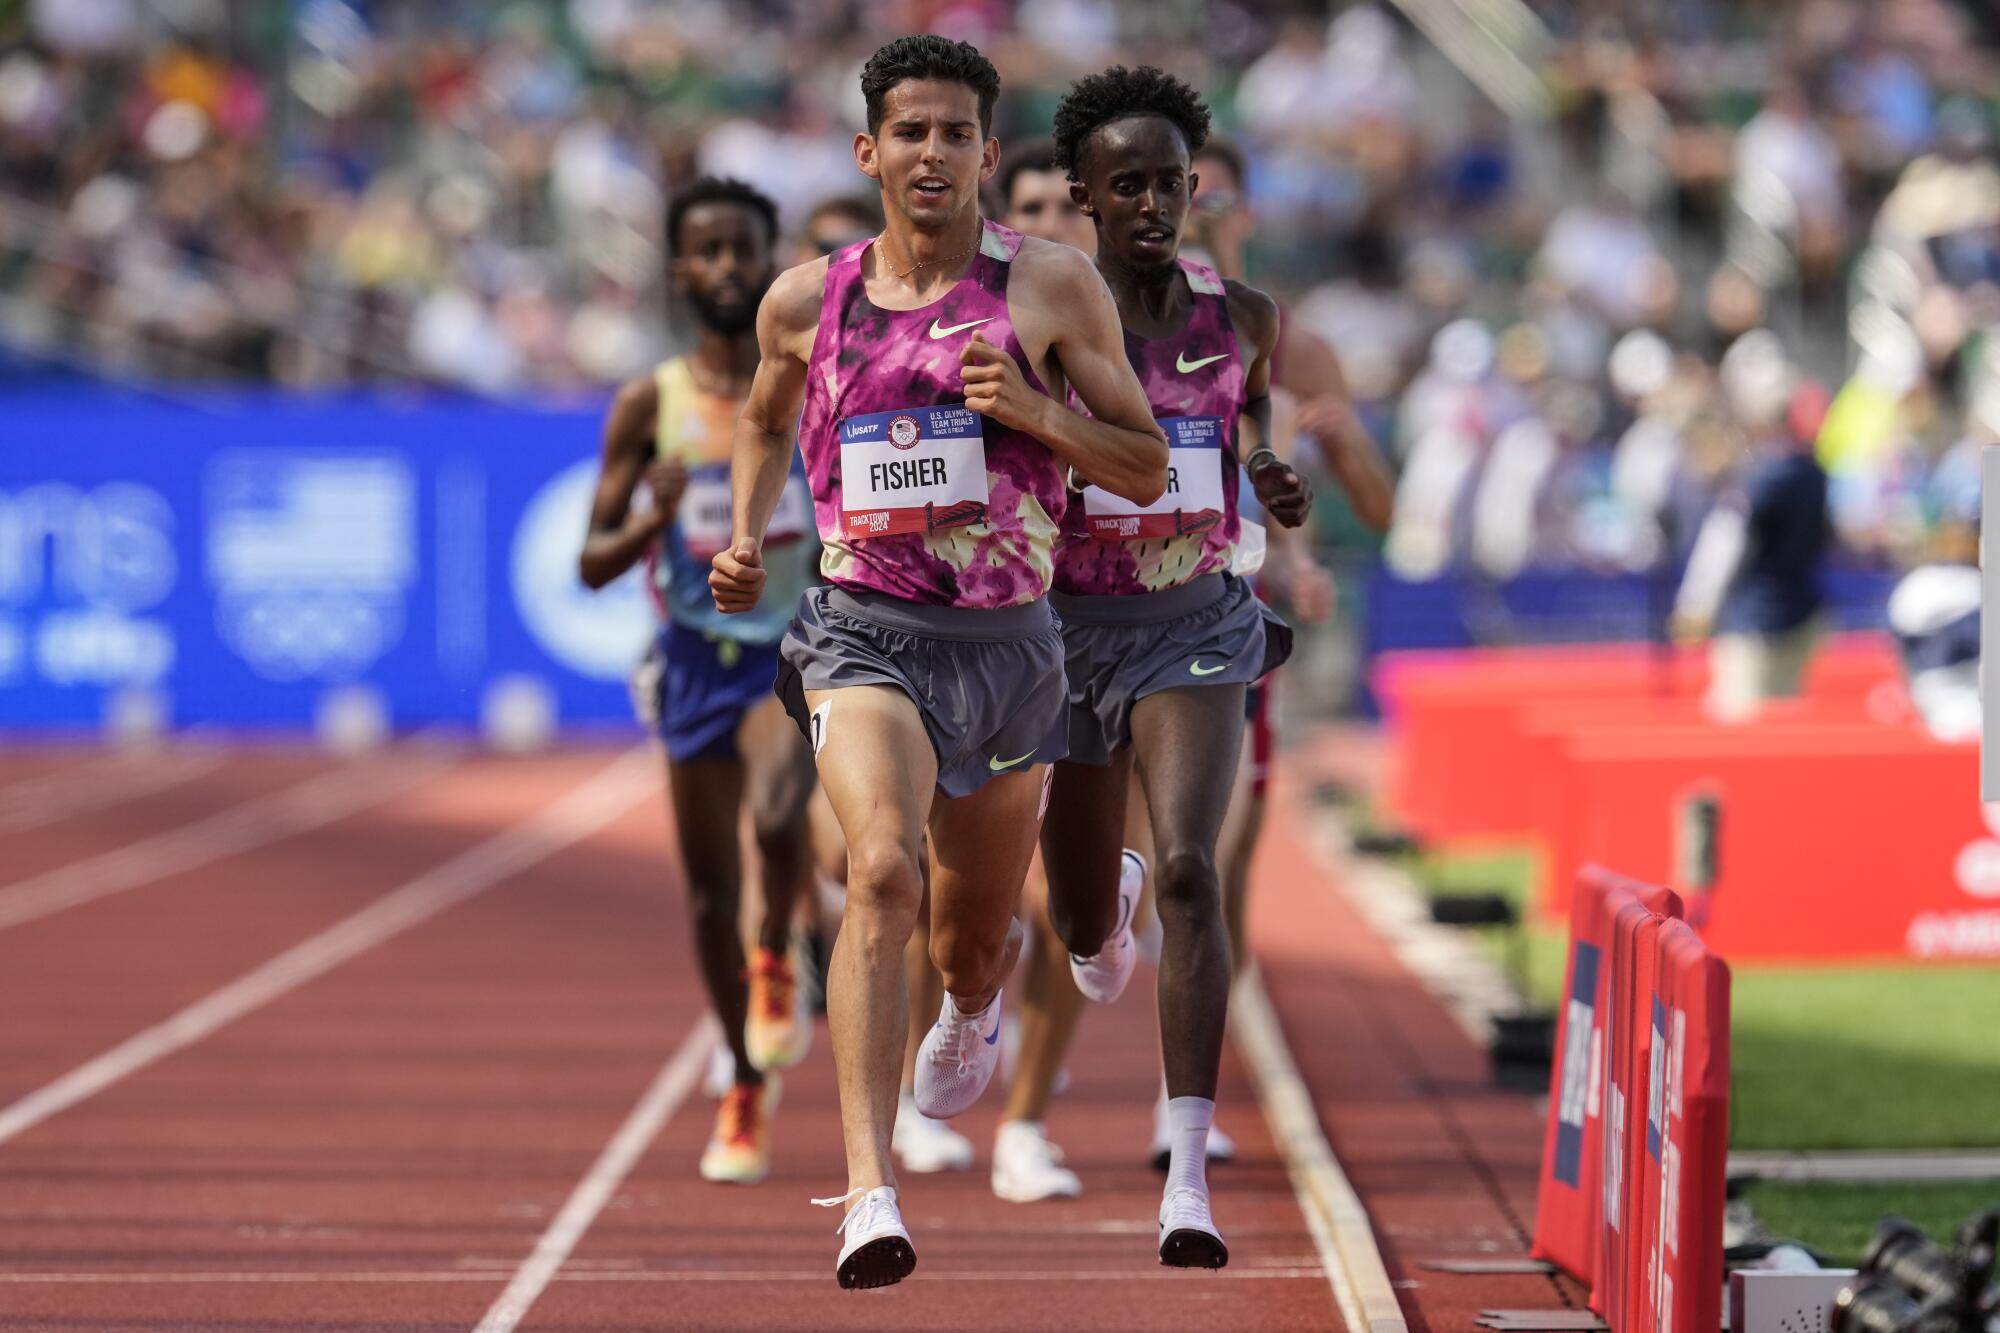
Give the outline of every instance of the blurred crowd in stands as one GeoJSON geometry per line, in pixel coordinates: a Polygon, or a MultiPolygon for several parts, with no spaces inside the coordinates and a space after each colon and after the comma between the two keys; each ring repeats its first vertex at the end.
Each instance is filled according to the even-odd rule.
{"type": "Polygon", "coordinates": [[[686,335],[664,294],[661,215],[673,188],[703,171],[743,177],[775,195],[802,255],[865,230],[865,214],[813,213],[825,200],[868,193],[851,160],[860,64],[884,36],[926,28],[969,39],[993,56],[1006,81],[996,131],[1004,142],[1042,133],[1070,79],[1111,63],[1159,62],[1203,87],[1248,162],[1249,273],[1340,352],[1362,413],[1402,479],[1385,558],[1410,578],[1461,568],[1500,578],[1527,568],[1644,569],[1685,555],[1707,510],[1774,436],[1814,441],[1846,559],[1909,564],[1976,516],[1978,445],[2000,441],[2000,175],[1995,152],[1995,9],[1958,0],[1530,0],[1461,0],[1418,6],[1424,30],[1388,4],[1156,0],[0,0],[0,346],[16,356],[149,380],[267,382],[303,389],[390,382],[533,396],[591,390],[643,369],[686,335]]]}

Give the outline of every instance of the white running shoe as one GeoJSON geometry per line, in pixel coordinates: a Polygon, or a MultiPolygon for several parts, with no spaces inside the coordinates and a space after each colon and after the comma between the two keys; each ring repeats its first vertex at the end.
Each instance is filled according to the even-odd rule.
{"type": "Polygon", "coordinates": [[[912,1098],[906,1093],[901,1096],[892,1135],[892,1148],[902,1168],[915,1174],[930,1174],[945,1171],[961,1171],[971,1168],[975,1155],[974,1145],[944,1122],[928,1119],[918,1111],[912,1098]]]}
{"type": "Polygon", "coordinates": [[[1072,975],[1079,989],[1087,998],[1102,1003],[1114,1001],[1122,994],[1136,966],[1139,951],[1133,933],[1133,919],[1145,882],[1146,862],[1139,853],[1127,848],[1123,853],[1118,891],[1119,903],[1117,924],[1098,952],[1087,958],[1070,955],[1072,975]]]}
{"type": "Polygon", "coordinates": [[[842,1289],[867,1289],[894,1285],[914,1271],[916,1259],[910,1237],[900,1218],[896,1189],[882,1186],[866,1190],[854,1190],[838,1198],[812,1200],[817,1206],[838,1207],[860,1193],[861,1199],[847,1212],[837,1232],[845,1237],[837,1265],[836,1277],[842,1289]]]}
{"type": "Polygon", "coordinates": [[[1228,1263],[1228,1250],[1211,1218],[1209,1200],[1206,1191],[1184,1186],[1168,1190],[1163,1198],[1159,1213],[1159,1252],[1162,1265],[1174,1267],[1220,1269],[1228,1263]]]}
{"type": "Polygon", "coordinates": [[[719,1041],[712,1050],[707,1063],[703,1080],[703,1092],[710,1100],[721,1100],[735,1085],[736,1080],[734,1056],[728,1045],[719,1041]]]}
{"type": "MultiPolygon", "coordinates": [[[[1165,1172],[1169,1169],[1171,1154],[1171,1127],[1167,1109],[1167,1099],[1164,1089],[1156,1103],[1153,1137],[1150,1149],[1152,1164],[1155,1170],[1165,1172]]],[[[1228,1163],[1236,1156],[1236,1142],[1217,1125],[1211,1122],[1207,1143],[1206,1161],[1213,1163],[1228,1163]]]]}
{"type": "Polygon", "coordinates": [[[944,997],[939,1018],[921,1043],[914,1073],[914,1099],[919,1112],[934,1119],[949,1119],[970,1107],[985,1090],[998,1065],[1003,992],[996,992],[993,1001],[979,1014],[965,1015],[948,992],[944,997]]]}
{"type": "Polygon", "coordinates": [[[1053,1198],[1077,1198],[1082,1192],[1079,1176],[1062,1165],[1063,1152],[1046,1137],[1041,1123],[1011,1119],[1001,1124],[995,1138],[992,1172],[992,1188],[997,1197],[1010,1202],[1030,1203],[1053,1198]]]}

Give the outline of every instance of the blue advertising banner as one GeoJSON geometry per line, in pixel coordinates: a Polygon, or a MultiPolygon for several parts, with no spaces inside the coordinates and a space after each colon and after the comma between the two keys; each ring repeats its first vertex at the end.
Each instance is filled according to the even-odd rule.
{"type": "Polygon", "coordinates": [[[219,398],[199,405],[169,405],[99,389],[0,397],[0,728],[94,727],[116,692],[135,687],[159,692],[175,725],[308,727],[328,690],[361,685],[377,692],[396,726],[477,722],[489,687],[525,678],[547,692],[560,724],[629,720],[625,680],[651,633],[652,613],[637,575],[592,594],[575,573],[595,472],[600,412],[425,400],[405,406],[378,399],[219,398]]]}

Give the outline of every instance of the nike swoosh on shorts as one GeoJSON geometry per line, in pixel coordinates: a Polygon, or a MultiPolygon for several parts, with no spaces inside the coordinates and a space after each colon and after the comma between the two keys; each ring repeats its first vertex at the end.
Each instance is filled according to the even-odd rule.
{"type": "Polygon", "coordinates": [[[1205,669],[1197,658],[1190,666],[1190,673],[1196,676],[1206,676],[1218,673],[1226,669],[1228,664],[1227,662],[1205,669]]]}

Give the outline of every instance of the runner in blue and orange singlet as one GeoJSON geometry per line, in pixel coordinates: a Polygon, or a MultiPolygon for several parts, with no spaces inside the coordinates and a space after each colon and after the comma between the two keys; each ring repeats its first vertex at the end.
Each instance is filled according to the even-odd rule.
{"type": "MultiPolygon", "coordinates": [[[[581,565],[584,582],[599,588],[644,559],[664,614],[640,701],[665,743],[672,802],[703,979],[735,1060],[734,1086],[725,1094],[699,1170],[706,1179],[751,1184],[767,1172],[769,1115],[777,1099],[776,1071],[802,1059],[811,1034],[788,947],[793,904],[809,870],[806,805],[814,785],[810,755],[770,692],[787,617],[778,612],[726,617],[714,607],[706,585],[713,556],[732,540],[729,456],[735,420],[758,360],[754,312],[773,279],[776,212],[770,200],[740,182],[704,178],[675,196],[667,220],[673,283],[692,308],[699,331],[695,350],[622,387],[607,419],[600,476],[581,565]],[[739,816],[747,807],[760,853],[758,942],[748,959],[739,930],[739,816]],[[643,484],[654,499],[650,509],[631,504],[643,484]]],[[[803,474],[788,482],[767,542],[770,579],[793,597],[813,580],[816,549],[803,474]]]]}

